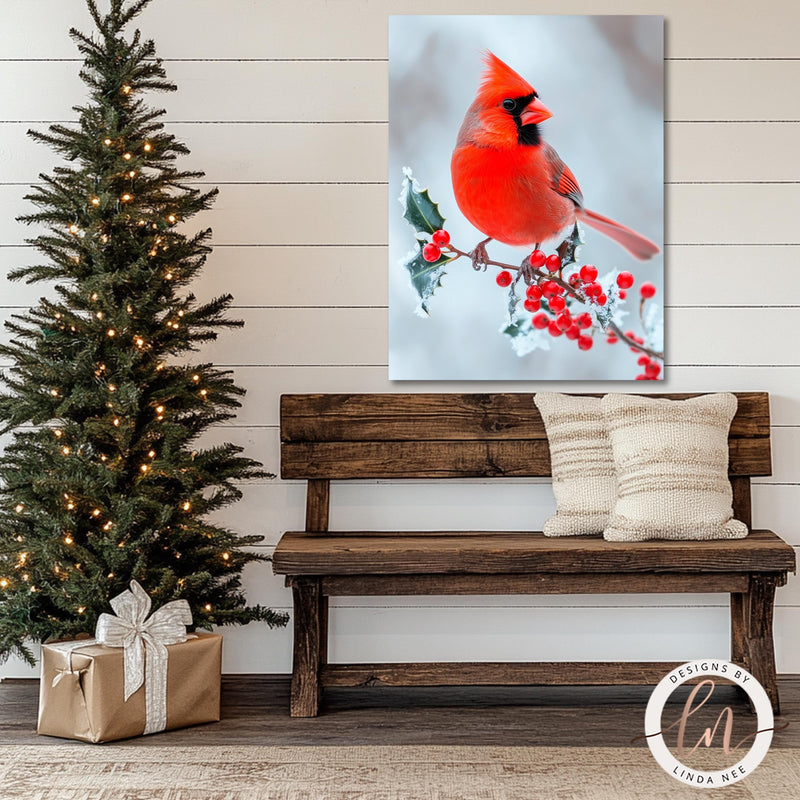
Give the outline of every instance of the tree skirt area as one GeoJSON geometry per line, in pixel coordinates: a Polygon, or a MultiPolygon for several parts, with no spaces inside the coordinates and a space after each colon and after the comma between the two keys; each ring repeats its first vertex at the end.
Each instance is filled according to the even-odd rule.
{"type": "MultiPolygon", "coordinates": [[[[682,785],[662,771],[646,748],[397,746],[265,747],[259,746],[199,747],[143,746],[133,741],[121,745],[5,745],[0,752],[0,796],[5,800],[237,800],[671,800],[696,799],[702,790],[682,785]]],[[[800,776],[800,750],[774,748],[752,775],[738,783],[715,791],[714,797],[754,800],[796,800],[800,776]]]]}

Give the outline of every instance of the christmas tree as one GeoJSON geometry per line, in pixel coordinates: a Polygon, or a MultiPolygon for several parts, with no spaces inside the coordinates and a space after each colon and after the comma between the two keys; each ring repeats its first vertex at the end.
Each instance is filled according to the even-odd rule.
{"type": "Polygon", "coordinates": [[[284,623],[286,617],[262,606],[248,606],[240,588],[242,566],[265,557],[242,549],[263,540],[259,535],[242,536],[209,521],[209,514],[241,498],[239,481],[266,476],[259,463],[241,455],[242,449],[231,444],[203,448],[196,439],[212,425],[231,419],[243,393],[228,372],[190,361],[190,354],[224,328],[242,325],[224,316],[233,298],[229,294],[201,304],[186,288],[207,259],[211,230],[183,234],[183,222],[210,206],[218,190],[203,192],[190,183],[204,173],[177,170],[175,161],[189,149],[164,130],[159,111],[145,105],[145,91],[173,91],[151,41],[142,41],[138,30],[127,41],[122,31],[151,0],[111,0],[109,13],[103,16],[93,0],[87,1],[99,35],[69,32],[85,60],[80,74],[90,93],[75,126],[51,125],[48,132],[29,132],[65,157],[70,166],[57,166],[27,197],[37,210],[19,219],[44,231],[29,241],[45,259],[44,264],[16,269],[10,278],[54,282],[53,295],[6,324],[14,339],[0,348],[0,357],[13,363],[1,377],[6,390],[0,396],[0,430],[15,432],[0,461],[0,659],[14,653],[33,661],[25,640],[69,637],[93,629],[100,612],[109,610],[108,601],[137,579],[151,596],[155,607],[181,596],[189,601],[198,628],[263,620],[271,626],[284,623]]]}

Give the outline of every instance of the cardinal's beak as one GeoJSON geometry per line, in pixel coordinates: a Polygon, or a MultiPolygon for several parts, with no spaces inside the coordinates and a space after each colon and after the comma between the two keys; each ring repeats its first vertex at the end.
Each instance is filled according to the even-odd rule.
{"type": "Polygon", "coordinates": [[[523,126],[530,124],[538,124],[552,117],[552,113],[538,98],[534,98],[526,107],[520,115],[520,120],[523,126]]]}

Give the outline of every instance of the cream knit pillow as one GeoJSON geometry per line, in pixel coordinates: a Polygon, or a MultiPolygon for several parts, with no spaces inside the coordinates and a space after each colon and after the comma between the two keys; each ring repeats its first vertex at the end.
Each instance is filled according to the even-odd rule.
{"type": "Polygon", "coordinates": [[[731,486],[728,475],[728,432],[737,407],[737,398],[732,393],[699,396],[685,400],[673,400],[612,393],[603,398],[602,405],[612,445],[617,474],[617,498],[603,538],[610,541],[640,541],[654,539],[714,539],[743,538],[749,533],[744,523],[733,519],[731,486]]]}
{"type": "Polygon", "coordinates": [[[573,396],[542,391],[534,396],[534,401],[542,416],[547,434],[551,458],[553,488],[557,505],[557,513],[545,522],[543,530],[546,536],[564,536],[601,533],[605,528],[614,502],[616,481],[612,449],[606,430],[600,398],[573,396]]]}

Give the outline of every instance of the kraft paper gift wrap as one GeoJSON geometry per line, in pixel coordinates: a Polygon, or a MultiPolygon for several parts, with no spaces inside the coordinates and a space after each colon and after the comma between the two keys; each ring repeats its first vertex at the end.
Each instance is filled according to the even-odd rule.
{"type": "MultiPolygon", "coordinates": [[[[90,742],[105,742],[142,735],[146,724],[146,688],[144,684],[124,702],[124,652],[122,648],[95,644],[91,639],[43,645],[38,728],[37,733],[90,742]]],[[[220,702],[222,635],[199,632],[184,642],[168,645],[166,730],[220,720],[220,702]]]]}

